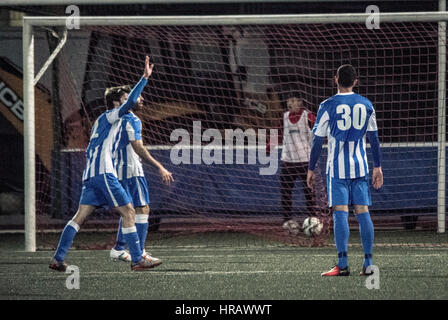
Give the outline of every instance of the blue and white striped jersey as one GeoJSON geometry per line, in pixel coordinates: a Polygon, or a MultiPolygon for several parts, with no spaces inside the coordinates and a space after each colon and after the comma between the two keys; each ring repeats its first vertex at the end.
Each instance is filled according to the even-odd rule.
{"type": "Polygon", "coordinates": [[[120,119],[127,114],[130,109],[134,106],[136,102],[147,82],[146,78],[142,78],[133,89],[125,103],[118,108],[104,112],[96,120],[92,128],[89,144],[86,151],[86,167],[83,174],[83,181],[87,180],[95,176],[103,174],[110,173],[117,176],[116,170],[113,163],[113,146],[116,139],[116,135],[120,126],[120,119]]]}
{"type": "Polygon", "coordinates": [[[141,134],[142,126],[141,121],[134,113],[130,112],[124,116],[120,123],[119,129],[118,130],[116,142],[114,144],[114,165],[117,171],[118,177],[119,180],[128,179],[134,177],[144,177],[144,173],[142,163],[140,158],[133,149],[130,141],[142,140],[141,134]]]}
{"type": "Polygon", "coordinates": [[[328,137],[328,155],[326,172],[332,177],[340,179],[352,179],[366,176],[369,172],[366,151],[366,131],[377,131],[377,126],[375,112],[372,104],[370,100],[358,94],[352,92],[350,93],[339,93],[322,102],[319,108],[315,125],[312,132],[317,136],[322,137],[328,137]]]}
{"type": "Polygon", "coordinates": [[[93,125],[89,144],[86,151],[86,167],[83,174],[83,180],[88,180],[88,179],[101,174],[110,173],[116,175],[112,160],[112,148],[119,125],[118,109],[107,111],[99,116],[93,125]]]}

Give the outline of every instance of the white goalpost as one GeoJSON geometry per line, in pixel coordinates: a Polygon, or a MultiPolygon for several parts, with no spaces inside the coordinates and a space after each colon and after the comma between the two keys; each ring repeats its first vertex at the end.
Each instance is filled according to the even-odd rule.
{"type": "MultiPolygon", "coordinates": [[[[34,35],[35,28],[44,27],[65,27],[68,17],[60,16],[56,17],[24,17],[23,26],[23,83],[24,105],[24,148],[25,188],[25,251],[33,253],[36,249],[36,168],[35,131],[35,65],[34,52],[35,48],[34,35]]],[[[308,14],[286,15],[240,15],[218,16],[116,16],[112,17],[102,16],[97,17],[85,16],[79,17],[80,27],[87,26],[177,26],[218,25],[237,25],[316,24],[363,23],[371,16],[365,12],[358,14],[308,14]]],[[[445,233],[446,205],[446,94],[446,23],[448,16],[444,0],[440,0],[440,12],[434,12],[380,13],[380,23],[417,22],[439,22],[437,69],[437,101],[438,105],[437,124],[437,209],[438,233],[445,233]]],[[[59,53],[55,51],[51,56],[52,59],[59,53]]],[[[51,64],[51,60],[44,65],[47,67],[51,64]]],[[[57,51],[63,47],[62,41],[57,51]]],[[[46,70],[42,69],[39,76],[46,70]]]]}
{"type": "Polygon", "coordinates": [[[23,81],[24,89],[23,93],[24,97],[24,178],[25,224],[25,252],[36,252],[36,204],[35,163],[35,112],[34,89],[34,46],[33,25],[24,22],[23,27],[23,81]]]}
{"type": "MultiPolygon", "coordinates": [[[[438,66],[438,142],[438,198],[437,196],[438,204],[438,233],[445,233],[446,205],[446,136],[446,21],[439,21],[438,66]]],[[[439,0],[439,11],[446,11],[446,0],[439,0]]]]}

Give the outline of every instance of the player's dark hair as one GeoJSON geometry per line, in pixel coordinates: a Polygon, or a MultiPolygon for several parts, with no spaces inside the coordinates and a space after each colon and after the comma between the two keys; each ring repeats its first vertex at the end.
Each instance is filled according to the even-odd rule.
{"type": "Polygon", "coordinates": [[[121,97],[126,93],[130,93],[132,88],[128,85],[122,85],[124,86],[111,87],[106,89],[104,96],[105,102],[108,109],[114,107],[113,101],[114,102],[115,101],[120,102],[121,97]]]}
{"type": "Polygon", "coordinates": [[[120,87],[123,91],[129,94],[132,90],[132,86],[130,85],[124,85],[120,87]]]}
{"type": "Polygon", "coordinates": [[[353,86],[355,81],[357,78],[356,72],[353,66],[348,64],[344,65],[342,65],[338,68],[337,73],[338,82],[339,86],[343,87],[344,88],[348,88],[353,86]]]}

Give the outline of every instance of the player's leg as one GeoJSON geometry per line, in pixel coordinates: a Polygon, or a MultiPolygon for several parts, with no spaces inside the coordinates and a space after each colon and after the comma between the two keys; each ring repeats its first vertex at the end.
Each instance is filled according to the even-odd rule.
{"type": "MultiPolygon", "coordinates": [[[[146,239],[147,238],[149,214],[149,195],[146,180],[144,177],[132,177],[132,178],[119,181],[131,199],[135,212],[135,224],[142,251],[144,251],[146,239]]],[[[115,246],[111,251],[111,255],[113,251],[123,250],[126,243],[121,230],[118,230],[117,234],[117,238],[115,246]]],[[[122,225],[122,218],[120,218],[119,225],[120,229],[122,225]]]]}
{"type": "Polygon", "coordinates": [[[161,263],[155,263],[149,259],[142,258],[142,250],[140,244],[140,242],[135,223],[135,210],[130,204],[116,208],[118,209],[122,218],[122,229],[123,235],[128,245],[131,256],[132,263],[131,264],[131,269],[135,271],[140,271],[147,270],[156,266],[161,263]]]}
{"type": "Polygon", "coordinates": [[[135,224],[135,211],[130,198],[128,194],[115,176],[111,174],[103,174],[102,178],[104,182],[104,187],[100,189],[102,192],[110,207],[114,207],[120,214],[122,222],[122,226],[121,230],[130,252],[132,263],[139,263],[142,259],[142,254],[138,235],[135,224]]]}
{"type": "Polygon", "coordinates": [[[366,275],[370,274],[370,271],[366,269],[373,264],[372,259],[372,252],[374,240],[374,227],[370,215],[369,211],[368,206],[355,206],[356,217],[359,225],[359,229],[364,253],[364,258],[362,270],[361,275],[366,275]]]}
{"type": "Polygon", "coordinates": [[[57,248],[49,267],[52,269],[59,271],[65,271],[67,266],[65,262],[66,255],[72,244],[73,240],[81,225],[94,210],[96,206],[101,204],[96,195],[93,181],[89,181],[83,184],[79,207],[73,218],[67,223],[62,232],[60,238],[57,248]]]}
{"type": "MultiPolygon", "coordinates": [[[[149,210],[149,195],[146,180],[144,177],[133,177],[133,178],[120,181],[121,184],[130,197],[135,209],[135,224],[142,252],[142,257],[145,259],[154,260],[151,262],[161,264],[160,259],[152,257],[145,251],[145,244],[148,230],[149,210]]],[[[110,250],[110,256],[113,261],[118,261],[131,262],[131,258],[129,254],[125,249],[126,241],[123,235],[122,228],[122,219],[120,216],[119,229],[117,232],[117,238],[115,246],[110,250]]]]}
{"type": "Polygon", "coordinates": [[[135,211],[131,204],[127,202],[127,204],[120,206],[116,208],[120,215],[122,220],[122,225],[121,229],[123,236],[125,240],[128,245],[131,257],[131,261],[134,263],[139,263],[142,259],[142,255],[139,238],[137,232],[135,224],[135,211]]]}
{"type": "Polygon", "coordinates": [[[131,262],[131,257],[130,253],[126,250],[126,241],[123,234],[122,229],[123,228],[122,221],[122,217],[120,216],[117,233],[116,240],[114,247],[110,250],[110,254],[109,255],[111,260],[115,262],[117,261],[130,262],[131,262]]]}
{"type": "Polygon", "coordinates": [[[79,205],[77,212],[73,218],[67,223],[62,232],[59,240],[58,245],[52,260],[49,267],[54,270],[65,272],[67,265],[65,261],[66,256],[81,225],[90,214],[94,211],[95,207],[87,205],[79,205]]]}
{"type": "Polygon", "coordinates": [[[369,211],[369,205],[371,205],[371,200],[368,182],[368,177],[355,179],[352,186],[353,200],[356,217],[359,225],[359,229],[364,253],[364,260],[361,275],[367,275],[372,273],[367,268],[373,264],[372,259],[372,254],[374,239],[374,228],[369,211]]]}
{"type": "MultiPolygon", "coordinates": [[[[122,219],[120,215],[117,232],[116,241],[114,246],[110,251],[110,258],[112,261],[116,261],[131,262],[131,257],[128,251],[126,250],[125,249],[126,245],[126,241],[122,232],[122,219]]],[[[125,180],[124,181],[120,181],[124,189],[128,194],[130,197],[130,193],[126,183],[124,182],[125,180]]],[[[132,196],[131,199],[132,201],[132,196]]]]}
{"type": "Polygon", "coordinates": [[[149,221],[149,215],[150,209],[148,205],[144,206],[138,207],[135,208],[136,212],[135,224],[137,229],[137,232],[139,236],[142,252],[142,257],[154,266],[159,266],[163,262],[158,258],[151,256],[151,254],[145,250],[145,245],[146,243],[149,224],[148,219],[149,221]]]}
{"type": "Polygon", "coordinates": [[[291,219],[292,213],[292,192],[294,185],[294,175],[291,169],[291,164],[284,162],[282,164],[280,176],[281,202],[283,212],[283,216],[285,221],[291,219]]]}
{"type": "Polygon", "coordinates": [[[142,252],[145,250],[145,244],[147,236],[148,230],[148,224],[150,208],[149,207],[149,193],[146,178],[143,176],[138,176],[127,180],[129,193],[133,201],[136,212],[136,226],[140,241],[142,252]]]}
{"type": "Polygon", "coordinates": [[[117,232],[115,245],[113,249],[117,251],[120,251],[125,250],[126,243],[124,239],[123,235],[121,231],[122,225],[122,219],[121,216],[119,220],[117,232]]]}
{"type": "Polygon", "coordinates": [[[144,205],[146,206],[140,206],[135,208],[136,212],[136,216],[135,220],[136,226],[140,241],[142,251],[146,250],[145,249],[145,245],[147,237],[149,222],[149,215],[150,209],[148,205],[144,205]]]}
{"type": "Polygon", "coordinates": [[[333,207],[334,238],[335,242],[338,253],[338,265],[341,269],[345,269],[348,265],[348,242],[350,233],[349,229],[348,218],[348,206],[344,205],[337,205],[333,207]]]}
{"type": "Polygon", "coordinates": [[[316,216],[315,212],[316,208],[316,204],[315,193],[308,187],[307,182],[308,162],[304,163],[298,163],[298,175],[300,179],[302,182],[304,194],[306,202],[306,204],[307,212],[308,216],[316,216]]]}
{"type": "Polygon", "coordinates": [[[327,189],[329,202],[329,206],[333,208],[333,219],[334,239],[338,255],[338,263],[334,268],[327,272],[322,274],[322,276],[345,276],[349,275],[348,254],[349,226],[348,219],[349,190],[346,180],[332,178],[327,176],[327,189]]]}
{"type": "Polygon", "coordinates": [[[128,194],[115,176],[111,174],[106,174],[104,178],[107,188],[102,190],[110,203],[113,203],[122,218],[122,230],[123,236],[128,246],[131,257],[131,269],[135,271],[147,270],[154,267],[156,265],[145,259],[142,258],[142,252],[139,237],[135,223],[135,212],[134,208],[131,204],[131,200],[128,194]]]}
{"type": "Polygon", "coordinates": [[[135,205],[136,215],[135,219],[135,223],[141,246],[143,258],[147,260],[151,265],[156,266],[160,265],[162,262],[160,259],[153,257],[148,253],[146,252],[145,247],[148,232],[149,222],[148,223],[150,210],[149,205],[149,192],[147,184],[146,178],[142,176],[138,176],[140,177],[135,177],[129,180],[130,181],[129,188],[132,199],[135,205]]]}
{"type": "Polygon", "coordinates": [[[128,245],[131,257],[131,269],[135,271],[147,270],[156,266],[152,261],[148,261],[148,259],[144,259],[142,255],[142,250],[140,244],[139,236],[137,232],[135,221],[135,211],[131,204],[127,204],[127,205],[116,208],[120,214],[122,219],[122,232],[125,239],[128,245]]]}

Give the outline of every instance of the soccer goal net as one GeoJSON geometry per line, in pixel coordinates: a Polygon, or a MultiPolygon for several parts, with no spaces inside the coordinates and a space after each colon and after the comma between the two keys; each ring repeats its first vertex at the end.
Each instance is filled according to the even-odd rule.
{"type": "MultiPolygon", "coordinates": [[[[298,135],[305,157],[310,146],[308,133],[320,103],[338,91],[333,79],[338,66],[349,63],[356,68],[360,80],[354,91],[369,98],[375,106],[383,157],[384,186],[379,190],[371,189],[373,222],[377,228],[438,230],[438,206],[445,199],[444,186],[440,188],[440,177],[444,176],[445,122],[445,81],[439,77],[445,73],[445,16],[436,13],[425,15],[383,15],[379,28],[367,28],[364,15],[299,16],[179,17],[135,17],[81,18],[79,29],[65,30],[65,18],[26,18],[24,30],[25,98],[25,146],[36,158],[27,162],[28,216],[34,214],[37,230],[59,230],[76,211],[81,191],[81,180],[85,162],[85,151],[93,122],[105,110],[104,93],[107,87],[135,84],[141,76],[145,54],[155,65],[153,74],[143,93],[144,106],[137,114],[142,122],[142,139],[152,156],[172,172],[175,182],[169,187],[162,183],[157,170],[144,163],[144,168],[149,187],[152,230],[169,235],[197,235],[199,240],[207,232],[232,232],[282,242],[320,244],[331,229],[331,216],[327,205],[325,179],[326,148],[322,151],[314,193],[306,190],[302,169],[288,170],[285,158],[292,149],[285,144],[284,120],[301,124],[298,135]],[[296,220],[300,226],[307,216],[317,216],[324,226],[320,236],[308,238],[302,234],[291,236],[282,227],[286,217],[296,220]],[[29,84],[34,76],[65,36],[67,31],[66,42],[33,90],[29,84]],[[298,115],[286,115],[289,100],[295,97],[303,104],[298,115]],[[36,114],[26,113],[34,107],[36,114]]],[[[119,215],[107,208],[99,208],[85,226],[100,229],[115,229],[118,223],[119,215]]],[[[368,147],[369,167],[374,168],[368,147]]]]}

